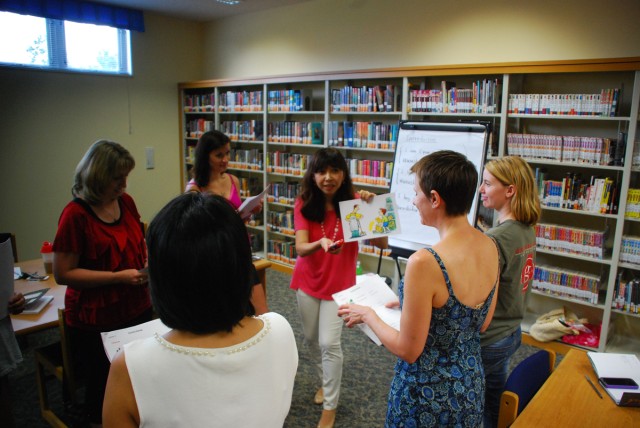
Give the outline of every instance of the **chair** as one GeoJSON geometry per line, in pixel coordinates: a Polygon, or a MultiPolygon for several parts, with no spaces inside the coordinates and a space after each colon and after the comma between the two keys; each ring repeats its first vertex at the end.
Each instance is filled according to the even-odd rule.
{"type": "Polygon", "coordinates": [[[540,350],[522,361],[514,368],[508,378],[500,400],[498,424],[498,428],[504,428],[510,426],[516,419],[551,374],[555,365],[556,355],[554,351],[548,350],[540,350]]]}
{"type": "Polygon", "coordinates": [[[18,257],[17,252],[16,239],[15,234],[11,233],[0,233],[0,243],[4,242],[8,239],[11,239],[11,243],[14,261],[14,263],[18,263],[18,257]]]}
{"type": "Polygon", "coordinates": [[[72,362],[71,345],[65,323],[64,318],[64,309],[60,308],[58,312],[60,336],[60,341],[37,349],[35,350],[36,372],[41,414],[44,419],[53,427],[57,427],[62,428],[67,426],[60,416],[55,414],[50,405],[47,387],[47,375],[52,375],[59,380],[62,384],[63,399],[66,405],[77,406],[79,403],[77,396],[77,392],[81,385],[76,377],[73,363],[72,362]]]}

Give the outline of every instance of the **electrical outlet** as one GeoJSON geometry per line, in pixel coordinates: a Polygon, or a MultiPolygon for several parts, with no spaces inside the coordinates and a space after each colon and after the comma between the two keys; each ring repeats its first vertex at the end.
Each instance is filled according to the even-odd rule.
{"type": "Polygon", "coordinates": [[[154,160],[154,148],[152,147],[146,147],[145,149],[146,163],[146,169],[153,169],[155,165],[154,160]]]}

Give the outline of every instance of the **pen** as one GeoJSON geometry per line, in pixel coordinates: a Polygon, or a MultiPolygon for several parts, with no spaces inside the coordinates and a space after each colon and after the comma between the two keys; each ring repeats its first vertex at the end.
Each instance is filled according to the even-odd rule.
{"type": "Polygon", "coordinates": [[[600,398],[601,399],[603,399],[603,397],[594,384],[588,376],[589,375],[585,375],[585,377],[588,382],[600,398]]]}

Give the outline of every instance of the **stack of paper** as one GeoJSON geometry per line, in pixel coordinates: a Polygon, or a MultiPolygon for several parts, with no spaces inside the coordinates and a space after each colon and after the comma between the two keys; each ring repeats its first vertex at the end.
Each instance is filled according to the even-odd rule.
{"type": "MultiPolygon", "coordinates": [[[[392,301],[397,301],[398,298],[385,282],[378,274],[359,276],[357,284],[347,289],[332,295],[333,299],[339,306],[345,304],[354,303],[360,305],[371,307],[384,322],[395,329],[399,331],[401,312],[399,308],[388,308],[384,305],[392,301]]],[[[358,324],[357,327],[361,329],[374,343],[381,346],[381,341],[373,331],[365,324],[358,324]]]]}

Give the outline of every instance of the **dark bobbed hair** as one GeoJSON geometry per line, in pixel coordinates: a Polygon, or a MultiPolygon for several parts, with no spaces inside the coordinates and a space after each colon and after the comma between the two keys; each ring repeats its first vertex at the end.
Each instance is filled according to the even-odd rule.
{"type": "Polygon", "coordinates": [[[325,197],[322,191],[318,187],[315,182],[314,174],[320,172],[325,171],[328,167],[336,168],[344,172],[344,179],[342,185],[337,191],[333,199],[332,203],[338,216],[340,215],[339,206],[339,202],[346,200],[354,199],[355,192],[347,163],[342,154],[336,149],[330,147],[318,150],[312,157],[302,180],[301,191],[300,196],[303,203],[301,212],[306,219],[317,222],[323,222],[325,215],[325,197]]]}
{"type": "Polygon", "coordinates": [[[151,295],[154,307],[163,323],[169,327],[199,334],[229,331],[245,317],[253,313],[250,298],[253,284],[249,277],[253,267],[250,247],[246,229],[241,219],[226,199],[220,196],[190,192],[179,196],[171,201],[155,216],[148,229],[147,238],[151,295]]]}
{"type": "Polygon", "coordinates": [[[120,174],[129,174],[135,166],[135,161],[130,152],[118,143],[107,140],[98,140],[92,144],[78,164],[75,171],[74,178],[74,182],[71,192],[74,197],[80,197],[90,204],[98,204],[103,196],[108,185],[120,174]]]}
{"type": "Polygon", "coordinates": [[[199,187],[204,187],[209,183],[211,170],[209,160],[209,156],[211,152],[220,148],[230,143],[230,138],[225,134],[217,130],[214,130],[206,132],[200,137],[195,149],[194,180],[199,187]]]}
{"type": "Polygon", "coordinates": [[[410,171],[418,178],[420,188],[426,196],[434,189],[445,202],[445,211],[447,215],[452,216],[465,215],[469,213],[478,187],[478,173],[474,165],[465,156],[458,152],[447,150],[433,152],[423,157],[412,166],[410,171]]]}

